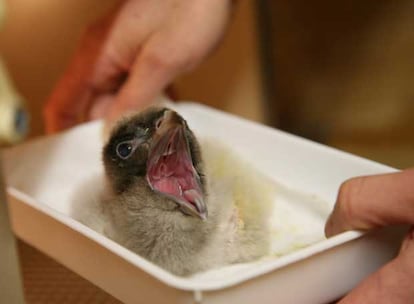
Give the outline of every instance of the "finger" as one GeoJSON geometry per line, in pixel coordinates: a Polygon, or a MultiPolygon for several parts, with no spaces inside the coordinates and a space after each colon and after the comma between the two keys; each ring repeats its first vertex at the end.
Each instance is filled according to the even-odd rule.
{"type": "Polygon", "coordinates": [[[113,102],[115,98],[114,94],[108,93],[110,94],[103,94],[98,96],[94,99],[93,103],[89,109],[89,119],[92,120],[104,118],[106,114],[109,107],[113,102]]]}
{"type": "Polygon", "coordinates": [[[369,304],[379,304],[386,303],[401,304],[412,303],[414,296],[414,288],[412,288],[412,282],[414,278],[414,231],[413,228],[404,241],[399,254],[396,258],[387,264],[378,271],[367,278],[355,289],[338,303],[343,304],[360,303],[369,304]]]}
{"type": "Polygon", "coordinates": [[[52,133],[60,131],[73,126],[80,122],[85,120],[85,113],[87,112],[88,106],[93,95],[92,91],[85,85],[74,77],[75,73],[69,71],[59,82],[52,93],[47,102],[44,109],[44,116],[46,131],[48,133],[52,133]]]}
{"type": "Polygon", "coordinates": [[[395,224],[410,224],[414,223],[414,169],[410,169],[402,172],[354,178],[341,185],[335,206],[333,212],[329,218],[325,227],[326,236],[331,236],[347,230],[356,229],[365,230],[378,227],[395,224]]]}
{"type": "Polygon", "coordinates": [[[110,17],[106,17],[87,29],[76,52],[62,77],[51,94],[47,102],[44,110],[44,114],[46,129],[48,133],[56,132],[67,128],[87,119],[87,112],[92,100],[98,93],[91,84],[90,78],[92,73],[97,55],[100,51],[110,26],[110,17]]]}
{"type": "Polygon", "coordinates": [[[227,24],[230,8],[230,3],[221,1],[213,1],[193,2],[183,2],[179,9],[174,9],[174,15],[144,41],[138,55],[135,59],[127,81],[121,89],[117,99],[109,111],[108,119],[113,120],[125,111],[137,110],[147,106],[179,75],[189,71],[203,60],[215,47],[220,40],[227,24]]]}
{"type": "MultiPolygon", "coordinates": [[[[128,100],[129,103],[136,96],[128,98],[122,96],[130,95],[128,92],[131,82],[135,83],[132,78],[139,78],[139,73],[134,72],[137,70],[144,72],[149,69],[137,68],[137,61],[142,62],[141,57],[141,50],[142,46],[153,33],[157,27],[159,21],[165,19],[165,11],[170,4],[166,2],[161,8],[144,1],[145,2],[126,2],[119,10],[113,19],[113,25],[109,32],[101,51],[96,61],[91,78],[91,82],[96,91],[105,93],[105,95],[120,96],[117,100],[128,100]],[[141,14],[144,10],[146,14],[141,14]]],[[[91,110],[91,117],[96,117],[96,113],[105,114],[99,117],[107,116],[113,103],[119,103],[113,98],[113,102],[105,102],[99,105],[95,100],[91,110]]],[[[140,85],[145,85],[145,81],[138,80],[140,85]]],[[[141,100],[138,98],[138,102],[135,102],[133,108],[141,100]]]]}
{"type": "Polygon", "coordinates": [[[45,122],[46,132],[49,133],[54,133],[72,126],[82,119],[81,114],[85,111],[91,92],[79,78],[82,73],[79,68],[79,59],[75,59],[70,65],[63,77],[61,78],[46,102],[43,113],[45,122]]]}
{"type": "Polygon", "coordinates": [[[161,57],[157,55],[146,55],[144,54],[138,58],[131,71],[127,80],[119,92],[115,102],[110,105],[108,116],[109,120],[113,120],[126,112],[135,111],[143,108],[151,104],[174,78],[180,73],[181,69],[180,64],[161,57]]]}

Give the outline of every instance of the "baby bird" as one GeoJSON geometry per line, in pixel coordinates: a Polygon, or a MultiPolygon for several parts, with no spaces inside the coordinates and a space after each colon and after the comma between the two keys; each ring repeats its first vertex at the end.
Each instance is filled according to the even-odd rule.
{"type": "Polygon", "coordinates": [[[103,157],[107,186],[102,205],[105,221],[104,233],[117,242],[147,259],[177,275],[187,275],[232,263],[243,262],[259,258],[268,253],[270,245],[267,221],[270,213],[271,195],[255,193],[254,188],[257,184],[271,186],[263,176],[257,182],[257,175],[235,158],[229,150],[216,143],[214,139],[207,141],[201,146],[183,118],[171,109],[154,107],[136,115],[123,119],[113,130],[108,141],[103,150],[103,157]]]}

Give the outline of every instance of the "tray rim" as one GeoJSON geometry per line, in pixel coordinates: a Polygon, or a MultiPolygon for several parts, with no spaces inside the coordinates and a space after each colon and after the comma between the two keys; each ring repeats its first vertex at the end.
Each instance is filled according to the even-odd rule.
{"type": "MultiPolygon", "coordinates": [[[[320,253],[326,251],[364,236],[365,233],[358,231],[348,231],[333,237],[316,243],[280,257],[258,264],[246,271],[243,276],[235,276],[225,281],[211,281],[205,282],[195,281],[190,278],[179,277],[163,269],[139,256],[67,215],[55,210],[44,203],[38,202],[27,194],[9,185],[7,191],[8,195],[55,219],[62,224],[81,234],[90,240],[97,243],[126,261],[151,275],[158,280],[169,286],[182,290],[189,291],[213,291],[229,288],[263,275],[272,273],[281,268],[302,261],[320,253]]],[[[233,122],[247,125],[256,129],[270,133],[275,133],[287,140],[306,145],[319,150],[325,153],[336,154],[338,157],[345,158],[364,163],[371,166],[375,166],[379,172],[392,172],[397,171],[396,169],[319,143],[276,129],[199,104],[192,102],[181,102],[172,106],[178,110],[183,107],[199,111],[206,110],[233,122]]],[[[66,132],[72,132],[79,128],[83,128],[89,125],[100,123],[101,122],[90,122],[76,127],[66,132]]]]}

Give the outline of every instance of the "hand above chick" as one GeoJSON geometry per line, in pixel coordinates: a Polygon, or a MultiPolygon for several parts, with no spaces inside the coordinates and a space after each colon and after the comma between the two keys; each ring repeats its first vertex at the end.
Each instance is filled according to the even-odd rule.
{"type": "Polygon", "coordinates": [[[178,275],[185,275],[232,263],[248,261],[265,255],[269,249],[269,239],[267,230],[268,198],[252,195],[254,189],[246,189],[243,179],[251,186],[256,186],[246,175],[251,175],[247,171],[238,176],[232,176],[225,172],[237,172],[237,168],[233,168],[234,162],[224,165],[217,165],[233,158],[226,150],[211,148],[213,141],[201,150],[200,145],[184,119],[175,112],[166,108],[151,108],[141,113],[123,120],[115,127],[103,151],[103,160],[108,184],[106,196],[102,201],[102,205],[106,219],[105,233],[114,240],[156,264],[178,275]],[[207,161],[202,160],[207,154],[207,161]],[[263,201],[249,201],[250,199],[263,201]]]}

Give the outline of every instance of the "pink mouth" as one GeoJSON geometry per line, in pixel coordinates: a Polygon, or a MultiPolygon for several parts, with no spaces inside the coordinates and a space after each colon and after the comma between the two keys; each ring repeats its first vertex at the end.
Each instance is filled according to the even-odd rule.
{"type": "Polygon", "coordinates": [[[180,206],[182,211],[187,214],[198,216],[203,220],[207,218],[207,210],[205,205],[201,188],[200,178],[193,165],[188,143],[182,125],[168,129],[151,148],[147,166],[147,181],[152,189],[175,200],[180,206]]]}

